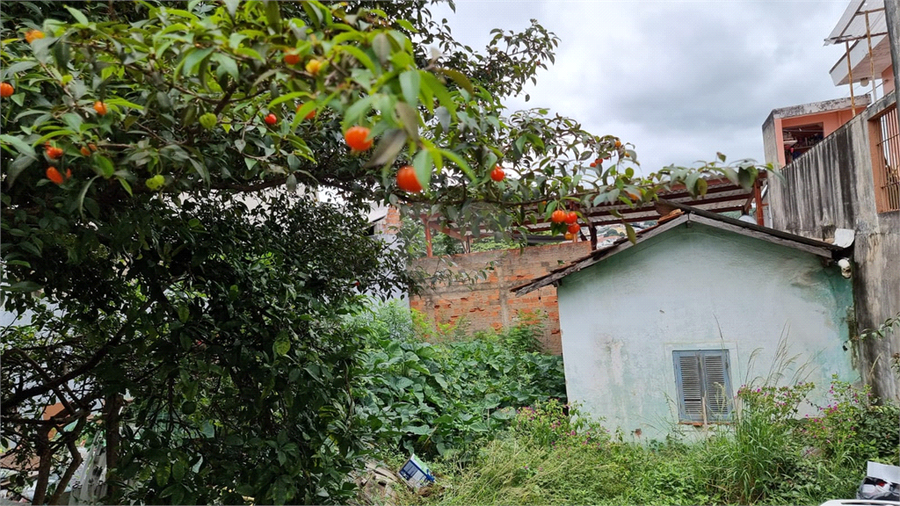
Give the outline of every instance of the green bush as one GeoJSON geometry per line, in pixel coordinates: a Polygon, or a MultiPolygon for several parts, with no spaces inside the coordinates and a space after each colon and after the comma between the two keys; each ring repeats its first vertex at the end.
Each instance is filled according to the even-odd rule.
{"type": "Polygon", "coordinates": [[[359,413],[374,435],[376,445],[383,450],[400,449],[431,457],[439,455],[467,459],[472,443],[492,436],[509,425],[515,416],[516,408],[552,398],[565,398],[565,384],[561,357],[534,353],[532,340],[540,332],[539,323],[530,320],[498,335],[484,334],[474,338],[433,344],[422,341],[415,336],[415,326],[408,310],[389,304],[377,309],[376,313],[357,315],[351,323],[367,332],[367,345],[362,355],[358,373],[361,383],[356,392],[359,413]]]}

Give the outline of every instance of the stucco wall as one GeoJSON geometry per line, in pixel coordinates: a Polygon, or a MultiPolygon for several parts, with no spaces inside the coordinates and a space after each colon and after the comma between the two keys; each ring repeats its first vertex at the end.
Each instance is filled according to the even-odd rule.
{"type": "MultiPolygon", "coordinates": [[[[849,353],[841,348],[848,335],[846,316],[851,304],[850,282],[840,276],[836,266],[824,267],[818,256],[694,223],[690,228],[682,226],[645,241],[580,272],[564,277],[558,289],[563,350],[569,401],[579,402],[589,415],[605,418],[608,428],[620,427],[626,434],[640,428],[644,438],[662,438],[677,422],[676,386],[672,350],[730,349],[731,379],[734,390],[746,383],[772,377],[777,371],[784,375],[776,384],[791,384],[796,380],[813,381],[827,391],[832,373],[849,382],[860,378],[852,369],[849,353]],[[786,339],[787,357],[797,359],[786,367],[775,367],[780,339],[786,339]]],[[[679,425],[689,432],[700,430],[688,425],[679,425]]]]}
{"type": "MultiPolygon", "coordinates": [[[[853,280],[857,326],[859,330],[875,328],[886,319],[900,313],[900,212],[877,213],[869,136],[869,120],[895,100],[891,93],[877,102],[818,144],[799,159],[782,170],[783,179],[769,178],[770,189],[769,200],[774,228],[817,239],[832,238],[836,227],[856,230],[853,280]]],[[[884,339],[863,341],[859,347],[859,367],[877,395],[886,398],[900,399],[900,388],[896,377],[890,368],[891,357],[900,351],[900,332],[894,331],[884,339]]]]}
{"type": "Polygon", "coordinates": [[[544,334],[541,339],[546,352],[556,354],[562,353],[559,335],[559,322],[556,290],[553,285],[517,298],[509,289],[544,275],[563,264],[590,253],[590,242],[579,242],[529,247],[522,250],[514,249],[455,255],[445,258],[422,258],[416,262],[429,273],[448,268],[447,261],[453,262],[452,271],[463,272],[476,279],[472,282],[442,283],[410,298],[410,307],[422,311],[439,323],[456,323],[462,318],[471,330],[499,329],[515,323],[519,313],[539,311],[547,317],[544,334]]]}

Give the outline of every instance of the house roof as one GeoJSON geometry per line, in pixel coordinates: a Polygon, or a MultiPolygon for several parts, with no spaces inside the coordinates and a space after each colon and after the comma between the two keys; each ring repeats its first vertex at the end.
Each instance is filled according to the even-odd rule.
{"type": "MultiPolygon", "coordinates": [[[[748,209],[755,194],[755,188],[745,188],[723,177],[719,178],[705,178],[707,185],[707,190],[703,196],[692,196],[682,183],[674,184],[672,188],[659,192],[658,197],[669,202],[674,202],[718,213],[748,209]]],[[[630,205],[617,200],[581,209],[590,226],[603,226],[617,224],[623,221],[631,223],[655,220],[659,217],[654,202],[647,202],[630,205]]],[[[552,226],[550,218],[540,218],[533,224],[524,224],[529,231],[536,232],[550,230],[552,226]]],[[[759,171],[757,182],[763,186],[767,180],[767,171],[759,171]]]]}
{"type": "Polygon", "coordinates": [[[660,199],[662,204],[676,209],[671,213],[660,219],[657,225],[636,232],[637,240],[633,245],[627,238],[620,238],[608,246],[594,251],[526,284],[514,287],[510,290],[518,296],[558,282],[562,278],[598,263],[635,245],[687,223],[698,223],[803,251],[828,259],[833,259],[837,253],[841,253],[849,248],[817,240],[811,239],[721,215],[716,213],[681,204],[660,199]]]}

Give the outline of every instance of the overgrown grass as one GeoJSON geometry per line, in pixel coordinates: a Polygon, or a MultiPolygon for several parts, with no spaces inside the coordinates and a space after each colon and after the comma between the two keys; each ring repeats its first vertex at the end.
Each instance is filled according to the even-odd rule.
{"type": "Polygon", "coordinates": [[[666,440],[639,444],[619,430],[611,433],[597,421],[590,421],[565,405],[565,384],[561,358],[538,354],[541,320],[527,319],[499,333],[467,333],[465,323],[440,326],[397,305],[386,305],[353,320],[371,334],[359,371],[363,380],[357,395],[361,417],[371,430],[378,455],[397,470],[411,451],[427,459],[438,482],[415,493],[405,488],[396,490],[400,504],[818,504],[828,499],[852,497],[865,472],[866,460],[898,463],[900,408],[894,404],[877,405],[867,390],[834,380],[827,405],[819,406],[817,415],[798,419],[798,406],[806,400],[814,385],[742,387],[736,395],[734,422],[710,427],[710,436],[700,442],[686,442],[676,432],[666,440]]]}
{"type": "Polygon", "coordinates": [[[691,444],[675,439],[643,445],[624,440],[622,432],[610,433],[597,424],[578,418],[576,423],[554,401],[518,411],[514,427],[484,445],[469,465],[441,465],[442,474],[427,498],[405,490],[401,503],[414,504],[818,504],[828,499],[852,497],[865,472],[866,459],[897,463],[899,438],[897,424],[900,411],[896,405],[874,406],[864,390],[858,391],[845,384],[835,383],[832,404],[823,407],[817,417],[794,419],[796,404],[813,388],[808,383],[794,387],[747,389],[739,394],[741,413],[733,426],[718,427],[709,439],[691,444]]]}

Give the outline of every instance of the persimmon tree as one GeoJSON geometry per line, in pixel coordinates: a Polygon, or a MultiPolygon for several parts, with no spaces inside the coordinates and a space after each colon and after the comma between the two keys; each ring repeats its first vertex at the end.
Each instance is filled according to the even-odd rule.
{"type": "Polygon", "coordinates": [[[361,336],[341,325],[340,314],[366,290],[384,293],[409,282],[401,259],[366,233],[364,214],[370,203],[390,203],[410,213],[437,216],[452,226],[512,232],[563,207],[578,211],[604,202],[652,200],[660,189],[677,182],[700,194],[706,189],[702,173],[716,172],[749,186],[759,169],[751,162],[690,168],[669,167],[644,177],[634,170],[637,153],[614,136],[590,134],[575,121],[539,108],[508,113],[502,103],[553,62],[557,38],[535,22],[520,33],[498,31],[484,54],[454,41],[446,24],[432,20],[425,2],[297,3],[220,1],[100,3],[24,2],[4,7],[2,35],[2,247],[4,308],[31,321],[3,330],[2,411],[5,438],[41,460],[35,503],[58,499],[62,486],[48,498],[48,477],[55,458],[64,460],[63,486],[80,461],[73,443],[98,419],[103,423],[110,471],[109,502],[135,497],[148,502],[344,502],[354,491],[346,479],[367,447],[367,429],[355,415],[353,367],[361,336]],[[324,188],[338,193],[342,206],[324,205],[311,197],[324,188]],[[417,185],[407,182],[398,187],[396,174],[411,165],[417,185]],[[60,401],[65,409],[43,421],[42,406],[60,401]]]}

